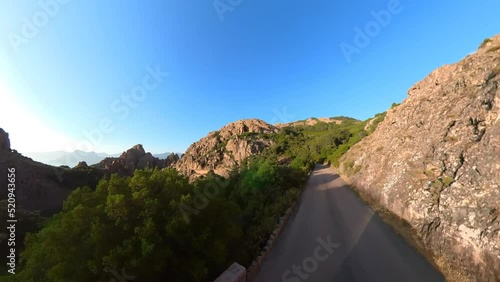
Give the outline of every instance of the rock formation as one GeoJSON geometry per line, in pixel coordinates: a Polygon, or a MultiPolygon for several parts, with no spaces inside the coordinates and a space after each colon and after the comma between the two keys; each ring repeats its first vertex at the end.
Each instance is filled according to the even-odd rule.
{"type": "Polygon", "coordinates": [[[4,131],[4,130],[0,128],[0,153],[5,152],[10,152],[11,148],[10,147],[10,142],[8,133],[4,131]]]}
{"type": "MultiPolygon", "coordinates": [[[[118,173],[124,175],[131,175],[135,169],[153,168],[157,167],[162,168],[170,166],[180,158],[175,154],[171,154],[167,159],[159,159],[144,151],[142,145],[137,145],[123,153],[119,158],[108,158],[96,165],[88,166],[86,162],[81,162],[72,169],[66,166],[56,167],[37,162],[18,153],[10,148],[10,143],[8,135],[4,130],[0,128],[0,187],[7,187],[7,168],[16,168],[16,207],[28,210],[40,210],[42,215],[50,215],[60,210],[63,202],[74,189],[85,186],[95,188],[98,182],[105,174],[118,173]]],[[[0,192],[0,200],[6,199],[8,190],[3,188],[0,192]]]]}
{"type": "Polygon", "coordinates": [[[58,168],[36,162],[29,158],[23,156],[10,148],[9,136],[4,130],[0,128],[0,186],[3,187],[0,191],[0,200],[7,199],[7,168],[15,168],[15,180],[16,188],[15,192],[16,198],[16,208],[20,209],[35,210],[40,210],[42,214],[48,215],[58,210],[62,207],[62,203],[75,187],[70,187],[67,182],[67,178],[64,174],[69,170],[61,168],[58,168]]]}
{"type": "Polygon", "coordinates": [[[242,120],[226,125],[218,131],[211,132],[205,137],[190,146],[186,152],[174,167],[183,174],[193,177],[203,175],[212,170],[217,174],[227,177],[231,169],[245,158],[252,155],[261,153],[264,149],[272,145],[273,141],[269,138],[271,134],[277,133],[280,130],[276,127],[258,119],[249,119],[247,120],[242,120]]]}
{"type": "Polygon", "coordinates": [[[117,173],[121,175],[128,175],[132,174],[134,170],[138,169],[153,168],[157,167],[159,168],[163,168],[171,166],[180,159],[177,155],[173,153],[165,159],[161,159],[154,157],[150,152],[146,153],[142,145],[138,144],[133,147],[122,153],[120,157],[116,158],[106,158],[102,161],[92,166],[103,170],[107,173],[117,173]]]}
{"type": "Polygon", "coordinates": [[[477,51],[456,64],[446,65],[436,70],[409,89],[407,99],[400,105],[388,111],[385,119],[373,133],[352,148],[342,159],[339,170],[358,189],[409,223],[418,233],[428,248],[436,255],[446,260],[452,265],[465,270],[479,281],[500,281],[500,73],[500,35],[485,41],[477,51]]]}
{"type": "Polygon", "coordinates": [[[80,162],[74,167],[79,169],[88,168],[88,166],[86,162],[84,161],[80,162]]]}
{"type": "Polygon", "coordinates": [[[309,118],[305,120],[286,123],[279,123],[275,124],[276,127],[281,128],[289,126],[299,126],[306,125],[310,126],[318,124],[320,122],[341,124],[343,119],[346,119],[343,117],[340,117],[336,118],[309,118]]]}

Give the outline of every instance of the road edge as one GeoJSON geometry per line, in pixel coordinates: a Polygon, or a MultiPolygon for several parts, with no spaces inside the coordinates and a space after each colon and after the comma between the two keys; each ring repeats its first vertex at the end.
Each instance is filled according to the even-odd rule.
{"type": "Polygon", "coordinates": [[[343,175],[334,167],[330,166],[333,172],[339,175],[343,181],[347,184],[351,191],[355,193],[371,210],[381,218],[383,222],[389,226],[399,236],[409,245],[420,254],[423,256],[426,261],[445,277],[446,281],[455,282],[468,282],[474,280],[464,272],[449,264],[445,258],[437,256],[428,249],[414,228],[405,220],[384,207],[384,206],[372,198],[360,189],[351,183],[348,178],[343,175]]]}
{"type": "Polygon", "coordinates": [[[269,254],[272,250],[277,239],[279,238],[287,224],[291,216],[296,213],[303,194],[306,188],[310,178],[314,170],[314,168],[310,171],[309,171],[307,180],[304,184],[298,196],[296,201],[293,202],[291,206],[287,209],[285,213],[280,219],[276,226],[276,228],[270,236],[265,247],[261,251],[258,256],[251,264],[247,269],[246,282],[253,282],[255,279],[263,263],[269,254]]]}

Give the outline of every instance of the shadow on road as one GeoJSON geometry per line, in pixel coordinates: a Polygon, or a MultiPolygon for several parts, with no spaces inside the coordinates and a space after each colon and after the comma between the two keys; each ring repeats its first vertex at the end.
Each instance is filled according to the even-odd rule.
{"type": "Polygon", "coordinates": [[[428,263],[425,258],[413,249],[375,214],[369,207],[365,205],[341,178],[325,165],[316,165],[293,215],[291,217],[274,247],[264,262],[255,280],[264,282],[273,281],[297,282],[301,281],[316,282],[333,281],[337,282],[370,281],[398,282],[403,281],[444,281],[443,276],[428,263]],[[324,260],[316,257],[320,240],[329,242],[337,246],[324,260]]]}
{"type": "Polygon", "coordinates": [[[330,168],[326,165],[318,164],[316,164],[315,168],[311,175],[312,176],[316,175],[317,176],[321,175],[323,177],[315,178],[310,177],[309,181],[310,181],[312,180],[316,182],[313,184],[319,185],[326,184],[331,182],[339,178],[339,174],[325,173],[325,170],[330,168]]]}

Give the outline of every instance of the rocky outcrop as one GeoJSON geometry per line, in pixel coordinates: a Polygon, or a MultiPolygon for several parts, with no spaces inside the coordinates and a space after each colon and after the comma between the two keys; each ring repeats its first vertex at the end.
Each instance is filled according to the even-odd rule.
{"type": "Polygon", "coordinates": [[[116,173],[123,175],[131,175],[136,169],[155,168],[163,168],[171,166],[179,160],[178,155],[173,153],[165,159],[161,159],[154,157],[150,152],[146,153],[142,145],[138,144],[124,152],[117,158],[106,158],[97,164],[93,165],[93,167],[104,170],[107,174],[116,173]]]}
{"type": "Polygon", "coordinates": [[[261,120],[255,119],[247,119],[228,124],[218,131],[211,132],[205,137],[190,146],[186,152],[179,161],[174,166],[178,171],[193,178],[207,173],[212,170],[218,175],[227,176],[232,168],[236,165],[240,164],[242,160],[252,155],[259,154],[266,148],[271,146],[274,142],[271,140],[270,135],[279,132],[278,128],[261,120]]]}
{"type": "Polygon", "coordinates": [[[4,130],[0,128],[0,152],[10,152],[11,148],[10,147],[10,142],[8,133],[4,131],[4,130]]]}
{"type": "Polygon", "coordinates": [[[86,162],[84,161],[80,162],[74,167],[80,169],[84,168],[88,168],[88,166],[86,162]]]}
{"type": "Polygon", "coordinates": [[[379,125],[375,132],[356,145],[342,158],[339,170],[358,189],[409,223],[418,233],[432,253],[448,261],[450,265],[466,271],[477,281],[500,281],[500,67],[500,36],[495,36],[481,45],[477,52],[468,56],[458,63],[441,67],[413,86],[408,92],[408,98],[400,105],[388,111],[384,121],[379,125]]]}
{"type": "Polygon", "coordinates": [[[343,117],[339,117],[337,118],[309,118],[305,120],[292,122],[288,123],[279,123],[275,124],[276,127],[281,128],[289,126],[312,126],[318,124],[319,122],[328,123],[332,123],[341,124],[342,122],[345,118],[343,117]]]}
{"type": "Polygon", "coordinates": [[[4,130],[0,128],[0,186],[6,188],[0,190],[0,200],[7,199],[7,168],[15,168],[15,181],[16,209],[25,209],[30,211],[39,210],[42,215],[50,215],[60,210],[63,202],[74,189],[81,186],[86,186],[95,187],[98,180],[104,175],[99,171],[86,167],[80,166],[78,170],[61,167],[55,167],[37,162],[18,153],[10,148],[9,136],[4,130]]]}
{"type": "MultiPolygon", "coordinates": [[[[24,156],[11,149],[8,134],[0,127],[0,185],[7,188],[7,168],[16,168],[16,203],[18,207],[28,210],[40,210],[42,215],[50,215],[61,210],[63,202],[75,188],[86,186],[95,188],[102,177],[106,174],[117,173],[123,175],[131,175],[135,169],[154,168],[154,167],[163,168],[173,165],[179,158],[177,154],[171,154],[165,159],[154,158],[150,153],[146,153],[142,145],[137,145],[123,153],[119,158],[107,158],[96,165],[88,166],[86,162],[80,162],[72,169],[66,166],[55,167],[38,162],[24,156]]],[[[8,190],[3,188],[0,192],[0,200],[6,199],[8,190]]]]}

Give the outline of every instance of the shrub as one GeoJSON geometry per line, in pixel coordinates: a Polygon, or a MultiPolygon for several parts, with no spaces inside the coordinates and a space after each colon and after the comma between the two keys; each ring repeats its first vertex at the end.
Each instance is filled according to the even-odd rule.
{"type": "Polygon", "coordinates": [[[448,176],[444,176],[442,180],[444,187],[448,187],[455,181],[453,177],[448,176]]]}
{"type": "Polygon", "coordinates": [[[486,40],[485,38],[481,44],[480,43],[479,49],[483,47],[489,42],[492,40],[490,38],[486,38],[486,40]]]}
{"type": "Polygon", "coordinates": [[[359,165],[355,165],[352,171],[352,175],[354,175],[358,173],[361,169],[361,166],[359,165]]]}

